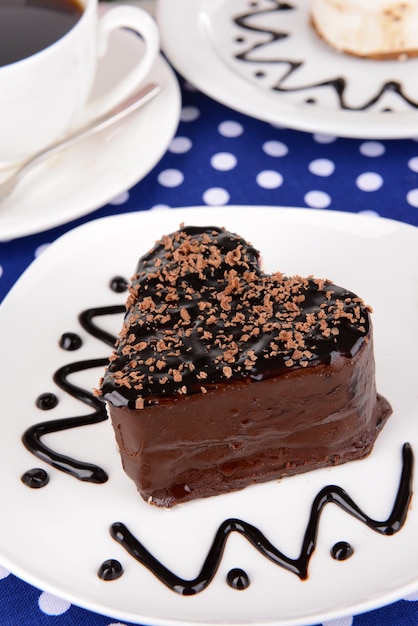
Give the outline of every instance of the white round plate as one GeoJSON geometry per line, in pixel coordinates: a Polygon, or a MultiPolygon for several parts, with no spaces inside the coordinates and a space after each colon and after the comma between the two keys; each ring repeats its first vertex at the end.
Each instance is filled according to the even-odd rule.
{"type": "MultiPolygon", "coordinates": [[[[11,195],[0,204],[0,242],[42,231],[85,215],[102,206],[140,181],[161,159],[176,131],[180,117],[181,99],[180,90],[174,72],[160,54],[147,80],[161,84],[162,90],[153,100],[127,118],[95,136],[82,142],[41,164],[26,175],[11,195]]],[[[142,42],[136,35],[127,31],[116,31],[112,36],[108,52],[100,64],[93,95],[104,93],[126,72],[141,52],[142,42]]],[[[0,177],[5,176],[7,172],[0,172],[0,177]]]]}
{"type": "MultiPolygon", "coordinates": [[[[7,568],[29,582],[81,606],[119,619],[158,626],[194,624],[289,625],[311,624],[376,607],[400,598],[418,587],[418,506],[411,506],[404,527],[391,537],[379,535],[334,505],[326,506],[320,521],[317,547],[310,562],[308,580],[303,580],[265,559],[241,536],[235,533],[229,537],[218,571],[207,589],[193,596],[182,596],[167,588],[111,538],[108,527],[114,522],[123,522],[158,559],[179,576],[192,580],[199,572],[219,525],[227,518],[236,517],[258,527],[276,547],[289,556],[298,556],[314,498],[328,484],[340,485],[370,517],[385,520],[393,506],[400,479],[403,443],[408,442],[418,452],[416,357],[418,350],[417,252],[418,229],[389,220],[308,209],[247,207],[192,208],[126,214],[89,222],[58,239],[30,266],[0,306],[0,344],[2,348],[2,435],[0,439],[0,465],[3,507],[0,517],[0,561],[7,568]],[[108,281],[116,275],[131,276],[139,256],[147,251],[162,234],[176,230],[181,222],[191,225],[223,225],[250,240],[262,253],[266,269],[330,278],[360,294],[373,306],[378,389],[391,401],[394,411],[368,459],[256,486],[231,494],[197,500],[163,511],[144,502],[122,470],[109,421],[48,435],[44,443],[70,456],[102,466],[110,476],[107,483],[100,485],[80,482],[35,458],[20,442],[23,431],[39,421],[89,414],[92,410],[59,389],[52,380],[55,370],[68,363],[108,357],[110,348],[80,328],[78,316],[83,309],[123,303],[127,295],[111,292],[108,281]],[[47,470],[51,478],[45,489],[31,490],[19,480],[24,471],[39,466],[47,470]],[[125,570],[120,579],[104,583],[96,574],[100,565],[107,558],[118,558],[125,570]],[[250,577],[250,586],[241,592],[233,589],[225,582],[229,569],[242,567],[250,577]],[[77,332],[84,342],[77,352],[66,352],[58,346],[59,337],[66,331],[77,332]],[[354,556],[341,563],[330,557],[330,548],[342,539],[354,546],[354,556]],[[51,411],[39,411],[34,402],[41,392],[56,392],[60,403],[51,411]]],[[[89,390],[95,387],[104,370],[96,367],[71,375],[70,382],[89,390]]],[[[98,324],[114,334],[120,328],[121,316],[105,316],[98,324]]]]}
{"type": "Polygon", "coordinates": [[[157,11],[163,49],[174,66],[192,83],[205,93],[236,110],[268,122],[306,131],[327,133],[340,136],[364,138],[391,138],[410,137],[418,134],[418,85],[415,77],[418,70],[418,59],[412,59],[405,62],[364,60],[337,53],[320,40],[309,24],[309,2],[305,0],[291,0],[285,3],[274,0],[158,0],[157,11]]]}

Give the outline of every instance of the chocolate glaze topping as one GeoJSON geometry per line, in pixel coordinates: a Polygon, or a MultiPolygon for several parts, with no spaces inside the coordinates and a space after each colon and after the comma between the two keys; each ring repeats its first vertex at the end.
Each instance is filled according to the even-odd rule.
{"type": "Polygon", "coordinates": [[[268,276],[260,269],[258,252],[238,235],[216,227],[186,227],[158,241],[152,250],[140,259],[130,289],[125,320],[116,352],[112,356],[100,392],[113,405],[139,409],[146,404],[159,404],[164,397],[207,392],[209,385],[247,379],[262,380],[296,368],[328,364],[338,355],[350,357],[358,353],[369,330],[369,308],[353,293],[322,279],[286,276],[279,272],[268,276]]]}

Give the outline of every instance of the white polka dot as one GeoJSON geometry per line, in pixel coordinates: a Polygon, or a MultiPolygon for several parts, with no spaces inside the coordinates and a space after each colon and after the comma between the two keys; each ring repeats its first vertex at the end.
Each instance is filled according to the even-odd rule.
{"type": "Polygon", "coordinates": [[[156,204],[151,207],[150,210],[156,211],[161,210],[165,210],[170,208],[170,206],[169,205],[161,204],[156,204]]]}
{"type": "Polygon", "coordinates": [[[310,172],[318,176],[325,176],[323,177],[329,176],[333,174],[335,170],[335,165],[330,159],[321,158],[311,161],[308,166],[310,172]]]}
{"type": "Polygon", "coordinates": [[[162,186],[171,188],[181,185],[184,179],[184,176],[182,172],[176,169],[168,169],[161,172],[158,176],[158,181],[162,186]]]}
{"type": "Polygon", "coordinates": [[[408,166],[412,171],[417,172],[418,172],[418,157],[412,157],[408,162],[408,166]]]}
{"type": "Polygon", "coordinates": [[[44,614],[51,615],[60,615],[68,611],[72,604],[66,600],[57,597],[47,592],[43,592],[40,596],[38,601],[39,607],[44,614]]]}
{"type": "Polygon", "coordinates": [[[286,126],[284,124],[276,123],[271,123],[270,126],[274,127],[272,128],[281,129],[286,129],[286,126]]]}
{"type": "Polygon", "coordinates": [[[263,151],[268,155],[274,157],[282,157],[288,154],[288,146],[282,142],[274,140],[271,140],[264,143],[262,147],[263,151]]]}
{"type": "Polygon", "coordinates": [[[360,175],[359,175],[356,181],[357,186],[360,190],[368,192],[375,191],[379,189],[383,185],[383,181],[382,177],[378,174],[373,172],[366,172],[360,175]]]}
{"type": "Polygon", "coordinates": [[[406,197],[408,204],[409,204],[414,207],[418,207],[418,189],[413,189],[408,192],[408,193],[406,197]]]}
{"type": "Polygon", "coordinates": [[[379,213],[377,211],[371,210],[361,210],[363,211],[359,211],[358,213],[360,216],[363,215],[367,217],[380,217],[379,213]]]}
{"type": "Polygon", "coordinates": [[[326,134],[316,133],[313,136],[314,141],[321,144],[328,144],[333,143],[337,139],[335,136],[326,134]]]}
{"type": "Polygon", "coordinates": [[[272,170],[266,170],[261,172],[257,175],[256,180],[259,186],[266,189],[275,189],[281,186],[283,182],[283,177],[279,172],[272,170]]]}
{"type": "Polygon", "coordinates": [[[348,616],[340,618],[324,622],[324,626],[352,626],[353,622],[353,616],[348,616]]]}
{"type": "Polygon", "coordinates": [[[325,192],[316,190],[312,190],[306,194],[304,198],[307,205],[313,208],[323,209],[328,207],[331,203],[331,199],[329,195],[325,192]]]}
{"type": "Polygon", "coordinates": [[[2,266],[0,264],[0,278],[3,274],[3,270],[4,271],[2,266]]]}
{"type": "Polygon", "coordinates": [[[365,156],[370,157],[377,157],[383,155],[385,152],[385,146],[381,142],[373,141],[366,141],[361,144],[359,148],[360,153],[365,156]]]}
{"type": "Polygon", "coordinates": [[[210,205],[219,206],[227,204],[229,200],[229,193],[225,189],[221,188],[214,187],[206,190],[203,195],[203,199],[206,205],[210,205]]]}
{"type": "Polygon", "coordinates": [[[109,202],[110,205],[117,206],[124,204],[128,201],[130,196],[129,191],[125,191],[114,198],[109,202]]]}
{"type": "Polygon", "coordinates": [[[10,574],[10,572],[4,568],[5,567],[0,566],[0,580],[5,578],[9,576],[10,574]]]}
{"type": "Polygon", "coordinates": [[[243,126],[238,122],[231,120],[222,122],[218,127],[218,130],[221,135],[225,137],[234,138],[240,136],[244,131],[243,126]]]}
{"type": "Polygon", "coordinates": [[[211,160],[211,164],[214,169],[223,171],[227,171],[232,169],[236,166],[237,162],[237,158],[233,154],[224,152],[220,152],[212,156],[211,160]]]}
{"type": "Polygon", "coordinates": [[[49,247],[50,243],[46,243],[41,245],[36,248],[34,254],[35,258],[37,258],[39,256],[49,247]]]}
{"type": "Polygon", "coordinates": [[[180,119],[183,122],[190,122],[194,121],[198,119],[200,115],[200,111],[197,107],[193,106],[187,106],[183,107],[181,112],[180,119]]]}
{"type": "Polygon", "coordinates": [[[404,599],[407,601],[411,601],[413,602],[418,601],[418,591],[408,594],[404,599]]]}
{"type": "Polygon", "coordinates": [[[192,146],[192,142],[189,138],[185,137],[175,137],[171,142],[169,146],[169,151],[178,154],[185,153],[190,150],[192,146]]]}

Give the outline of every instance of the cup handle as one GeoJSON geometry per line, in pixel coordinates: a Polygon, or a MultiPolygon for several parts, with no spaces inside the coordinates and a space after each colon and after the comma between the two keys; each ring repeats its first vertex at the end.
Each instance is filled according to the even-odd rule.
{"type": "Polygon", "coordinates": [[[159,52],[160,43],[158,27],[154,19],[143,9],[126,5],[111,8],[99,17],[97,27],[97,57],[103,57],[108,47],[109,37],[114,30],[126,28],[138,33],[144,42],[144,53],[132,70],[112,88],[100,97],[88,102],[83,118],[92,119],[112,108],[128,97],[139,85],[148,74],[156,59],[159,52]]]}

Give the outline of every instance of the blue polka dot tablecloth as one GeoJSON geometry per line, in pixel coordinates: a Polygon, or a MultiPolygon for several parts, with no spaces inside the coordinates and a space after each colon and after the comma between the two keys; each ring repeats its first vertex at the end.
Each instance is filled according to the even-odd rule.
{"type": "MultiPolygon", "coordinates": [[[[142,181],[101,208],[82,218],[47,231],[6,242],[0,244],[0,302],[4,298],[17,279],[43,249],[65,232],[85,222],[108,215],[170,207],[203,205],[224,207],[227,214],[228,205],[278,205],[362,213],[396,219],[418,227],[418,138],[385,141],[346,139],[325,135],[305,133],[278,127],[245,116],[227,108],[194,89],[179,76],[182,94],[182,110],[177,132],[162,159],[142,181]]],[[[0,562],[0,626],[115,626],[120,623],[111,617],[95,614],[28,584],[3,567],[0,562]]],[[[418,623],[418,593],[388,606],[357,616],[349,616],[329,622],[329,626],[410,626],[418,623]]],[[[0,515],[6,515],[3,507],[0,515]]]]}

